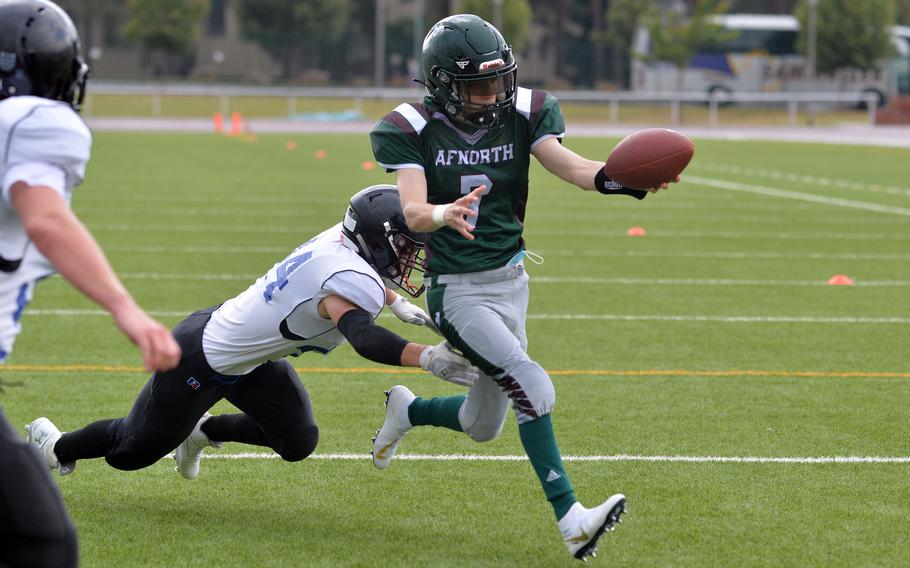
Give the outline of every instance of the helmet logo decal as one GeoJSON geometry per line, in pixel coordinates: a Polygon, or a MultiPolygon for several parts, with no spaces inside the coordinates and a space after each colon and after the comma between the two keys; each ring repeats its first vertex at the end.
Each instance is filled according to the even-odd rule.
{"type": "Polygon", "coordinates": [[[482,71],[499,67],[506,65],[502,58],[497,59],[481,63],[480,66],[480,70],[482,71]]]}
{"type": "Polygon", "coordinates": [[[463,60],[461,61],[455,61],[456,65],[462,70],[463,70],[470,64],[470,60],[463,60]]]}

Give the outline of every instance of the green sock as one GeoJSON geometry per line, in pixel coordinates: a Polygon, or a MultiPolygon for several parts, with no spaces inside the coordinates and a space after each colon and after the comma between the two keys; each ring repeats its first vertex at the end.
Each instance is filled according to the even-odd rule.
{"type": "Polygon", "coordinates": [[[518,425],[520,437],[527,455],[540,481],[548,500],[553,507],[557,520],[561,519],[576,501],[571,484],[564,470],[560,453],[553,430],[550,415],[546,415],[537,419],[518,425]]]}
{"type": "Polygon", "coordinates": [[[463,395],[444,397],[436,397],[429,399],[425,399],[418,397],[411,403],[408,409],[409,420],[413,426],[431,425],[438,426],[461,432],[463,431],[458,418],[459,409],[467,397],[463,395]]]}

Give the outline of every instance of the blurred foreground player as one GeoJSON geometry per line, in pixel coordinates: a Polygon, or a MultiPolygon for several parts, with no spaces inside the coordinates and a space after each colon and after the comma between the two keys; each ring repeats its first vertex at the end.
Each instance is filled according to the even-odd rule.
{"type": "Polygon", "coordinates": [[[104,457],[110,466],[126,471],[148,467],[176,448],[177,471],[187,479],[197,477],[203,449],[230,441],[269,447],[287,461],[301,461],[313,452],[318,442],[318,430],[305,387],[286,357],[312,351],[325,355],[347,340],[361,356],[381,364],[419,367],[455,384],[471,386],[480,372],[444,343],[431,347],[407,341],[373,322],[386,304],[401,320],[417,325],[432,325],[426,313],[385,286],[386,281],[417,297],[424,289],[415,279],[422,271],[423,235],[407,229],[394,185],[369,186],[354,196],[342,221],[299,246],[239,295],[218,306],[194,312],[175,327],[174,333],[184,353],[179,365],[172,371],[155,373],[142,390],[127,417],[97,421],[84,428],[63,434],[46,418],[39,418],[29,426],[46,458],[47,466],[65,475],[73,471],[77,460],[104,457]],[[242,412],[210,416],[207,411],[224,398],[242,412]]]}
{"type": "MultiPolygon", "coordinates": [[[[88,69],[81,56],[78,34],[70,18],[55,4],[41,0],[0,0],[0,197],[0,363],[8,357],[21,326],[19,320],[39,280],[57,271],[88,297],[109,311],[119,329],[140,349],[147,370],[168,370],[176,365],[181,351],[165,326],[150,318],[136,303],[113,272],[97,243],[68,207],[72,191],[83,179],[92,143],[90,131],[76,112],[83,97],[88,69]]],[[[57,489],[45,468],[43,457],[19,437],[0,412],[0,565],[66,567],[78,564],[76,534],[57,489]]]]}

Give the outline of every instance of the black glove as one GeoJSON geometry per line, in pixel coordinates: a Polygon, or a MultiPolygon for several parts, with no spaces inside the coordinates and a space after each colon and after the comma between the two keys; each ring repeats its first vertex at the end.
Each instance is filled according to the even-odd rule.
{"type": "Polygon", "coordinates": [[[643,190],[627,188],[609,178],[602,167],[595,176],[595,187],[598,192],[605,195],[628,195],[640,200],[645,198],[649,192],[643,190]]]}

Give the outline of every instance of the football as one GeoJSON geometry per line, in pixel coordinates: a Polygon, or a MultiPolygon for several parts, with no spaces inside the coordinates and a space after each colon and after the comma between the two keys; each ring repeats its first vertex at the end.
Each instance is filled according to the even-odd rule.
{"type": "Polygon", "coordinates": [[[694,154],[694,143],[684,135],[674,130],[659,128],[651,128],[635,132],[623,139],[612,151],[607,158],[604,171],[610,178],[628,188],[641,189],[656,187],[663,183],[673,181],[688,165],[694,154]]]}

